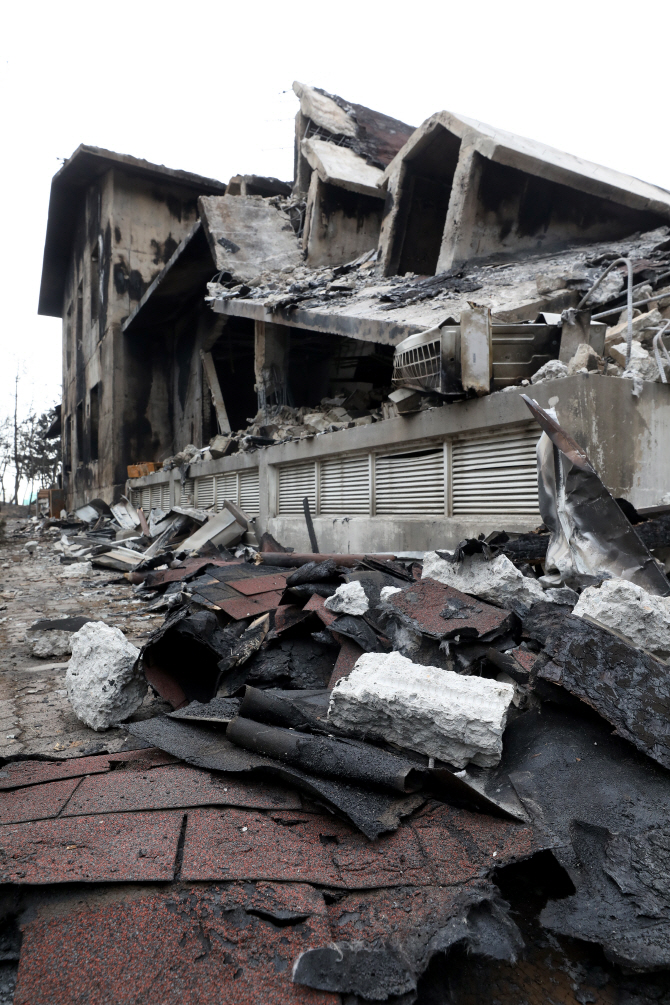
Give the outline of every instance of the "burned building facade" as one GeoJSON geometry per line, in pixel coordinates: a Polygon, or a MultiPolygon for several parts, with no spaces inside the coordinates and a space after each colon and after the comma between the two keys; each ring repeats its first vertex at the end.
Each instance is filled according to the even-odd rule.
{"type": "Polygon", "coordinates": [[[165,445],[156,439],[155,425],[177,423],[177,436],[201,437],[203,432],[198,370],[190,374],[191,350],[185,353],[177,331],[160,346],[166,369],[159,422],[153,422],[146,378],[155,384],[155,374],[146,366],[151,347],[123,337],[122,325],[197,221],[197,197],[204,193],[224,193],[225,185],[181,171],[174,171],[96,148],[80,146],[53,178],[38,312],[63,319],[63,383],[62,420],[64,489],[70,503],[97,495],[113,498],[125,489],[127,458],[159,452],[165,445]]]}
{"type": "Polygon", "coordinates": [[[500,393],[528,383],[550,363],[559,364],[532,392],[581,442],[611,490],[642,508],[659,504],[670,480],[663,444],[670,426],[670,400],[647,339],[643,394],[631,395],[631,382],[609,352],[626,299],[626,265],[621,265],[591,294],[591,287],[619,257],[631,262],[635,295],[649,321],[664,317],[670,195],[664,190],[473,121],[441,111],[418,128],[298,83],[294,183],[237,174],[227,185],[82,147],[54,178],[40,311],[64,316],[64,474],[69,507],[97,495],[112,503],[124,493],[146,509],[182,504],[219,509],[228,498],[256,520],[256,529],[308,546],[302,502],[307,498],[324,551],[418,550],[454,544],[474,530],[527,531],[539,523],[535,455],[538,434],[518,394],[500,393]],[[580,344],[593,351],[589,367],[572,362],[580,344]],[[149,466],[128,481],[126,467],[149,462],[149,466]]]}

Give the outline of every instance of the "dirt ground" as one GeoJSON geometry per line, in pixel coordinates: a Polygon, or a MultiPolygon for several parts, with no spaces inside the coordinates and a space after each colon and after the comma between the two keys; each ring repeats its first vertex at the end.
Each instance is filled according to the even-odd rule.
{"type": "MultiPolygon", "coordinates": [[[[143,613],[147,603],[134,598],[132,586],[118,573],[107,570],[94,570],[84,578],[64,578],[63,573],[73,567],[61,565],[58,553],[53,546],[61,537],[61,530],[51,529],[40,536],[38,523],[31,518],[8,516],[4,511],[5,527],[0,546],[0,758],[47,757],[59,758],[122,750],[128,743],[125,732],[111,729],[99,734],[85,727],[74,715],[67,700],[65,688],[66,657],[41,659],[32,655],[28,628],[39,619],[52,619],[82,615],[118,627],[135,646],[141,647],[152,630],[162,622],[164,615],[143,613]],[[28,541],[37,541],[37,550],[31,556],[25,547],[28,541]]],[[[157,711],[155,698],[149,693],[143,707],[133,719],[142,719],[157,711]]]]}

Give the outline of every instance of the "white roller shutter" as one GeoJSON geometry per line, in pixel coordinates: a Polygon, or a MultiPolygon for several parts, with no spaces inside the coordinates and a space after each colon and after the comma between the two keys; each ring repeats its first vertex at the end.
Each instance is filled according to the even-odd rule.
{"type": "Polygon", "coordinates": [[[171,498],[170,483],[166,483],[161,486],[161,508],[165,511],[169,511],[171,504],[171,498]]]}
{"type": "Polygon", "coordinates": [[[320,500],[319,513],[324,514],[368,514],[370,510],[370,493],[369,456],[360,457],[336,457],[324,459],[320,465],[320,500]]]}
{"type": "Polygon", "coordinates": [[[277,509],[278,515],[303,514],[303,497],[308,496],[311,512],[315,513],[316,484],[315,479],[315,461],[309,461],[297,464],[281,466],[278,472],[278,488],[277,509]]]}
{"type": "Polygon", "coordinates": [[[379,515],[445,515],[445,484],[444,451],[441,447],[408,454],[395,454],[375,457],[375,512],[379,515]]]}
{"type": "Polygon", "coordinates": [[[455,441],[452,450],[452,512],[454,516],[474,514],[539,514],[537,486],[536,444],[541,433],[534,423],[532,426],[480,437],[455,441]]]}
{"type": "Polygon", "coordinates": [[[216,475],[215,481],[216,485],[216,508],[219,512],[223,507],[224,501],[227,500],[235,505],[239,505],[238,490],[238,477],[237,472],[226,472],[216,475]]]}
{"type": "Polygon", "coordinates": [[[239,500],[238,505],[245,514],[249,516],[257,516],[259,512],[260,495],[259,492],[259,469],[239,470],[239,500]]]}
{"type": "Polygon", "coordinates": [[[160,508],[162,500],[162,485],[152,485],[150,492],[150,500],[151,508],[160,508]]]}
{"type": "Polygon", "coordinates": [[[197,508],[208,509],[214,505],[215,497],[215,489],[214,476],[202,476],[197,479],[195,483],[195,504],[197,508]]]}
{"type": "Polygon", "coordinates": [[[142,487],[140,495],[140,505],[146,514],[150,511],[151,505],[151,487],[142,487]]]}

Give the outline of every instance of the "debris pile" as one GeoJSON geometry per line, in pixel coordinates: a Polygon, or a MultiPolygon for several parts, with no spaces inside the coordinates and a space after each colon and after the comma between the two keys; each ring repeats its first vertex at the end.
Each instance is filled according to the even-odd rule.
{"type": "MultiPolygon", "coordinates": [[[[439,959],[457,962],[461,950],[501,969],[533,958],[535,940],[569,939],[561,949],[575,974],[574,940],[588,942],[615,987],[670,968],[665,922],[670,902],[663,861],[670,796],[670,685],[670,586],[659,559],[670,543],[668,514],[642,520],[626,500],[613,500],[578,444],[529,398],[528,406],[546,433],[537,448],[544,525],[532,534],[495,533],[422,555],[298,555],[265,535],[257,546],[242,543],[252,523],[238,507],[141,511],[125,500],[107,513],[94,503],[77,517],[31,524],[34,539],[51,543],[67,568],[121,569],[138,602],[165,618],[138,649],[116,628],[86,617],[37,621],[27,635],[35,655],[71,654],[65,684],[73,712],[100,737],[124,720],[128,744],[221,787],[214,818],[189,809],[182,869],[188,879],[291,883],[256,846],[279,818],[303,848],[295,879],[318,897],[319,883],[339,907],[338,919],[356,915],[356,927],[337,920],[291,957],[287,975],[308,994],[331,991],[359,1002],[440,1000],[423,996],[439,959]],[[368,849],[395,870],[395,841],[402,850],[397,878],[361,880],[367,904],[315,859],[337,845],[339,861],[368,849]],[[194,822],[221,830],[227,863],[240,833],[251,856],[241,867],[199,865],[194,822]],[[536,908],[516,900],[510,914],[505,868],[530,877],[542,862],[546,895],[536,908]],[[252,805],[259,785],[266,786],[289,819],[231,807],[252,805]],[[409,898],[415,935],[392,922],[396,905],[409,898]],[[584,483],[597,509],[583,511],[584,483]],[[561,493],[549,475],[564,470],[561,493]],[[159,704],[147,710],[147,685],[159,704]],[[424,859],[409,850],[418,839],[424,859]]],[[[188,800],[174,774],[164,796],[187,808],[188,800]]],[[[92,814],[97,804],[92,791],[81,805],[92,814]]]]}

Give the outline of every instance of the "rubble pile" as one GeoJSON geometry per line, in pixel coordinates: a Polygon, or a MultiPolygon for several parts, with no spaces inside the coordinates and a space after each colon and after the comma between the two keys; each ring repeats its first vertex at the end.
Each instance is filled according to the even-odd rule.
{"type": "MultiPolygon", "coordinates": [[[[84,617],[36,622],[28,632],[34,655],[71,654],[64,683],[74,714],[101,737],[125,720],[127,742],[225,783],[225,792],[252,793],[261,782],[327,816],[373,849],[427,825],[437,812],[451,814],[458,828],[485,828],[494,851],[476,867],[477,883],[425,917],[426,938],[408,942],[383,922],[360,921],[355,938],[334,930],[292,957],[292,980],[302,988],[354,996],[347,1001],[386,1001],[402,988],[406,1001],[417,1001],[438,957],[457,960],[457,947],[512,967],[534,951],[502,897],[502,866],[529,870],[544,856],[568,892],[548,894],[529,922],[542,939],[584,940],[598,947],[612,984],[670,968],[664,918],[670,906],[662,865],[666,807],[670,804],[669,712],[670,584],[646,543],[661,554],[670,541],[666,514],[642,521],[625,500],[616,505],[566,432],[533,404],[552,450],[580,469],[619,517],[590,528],[591,548],[600,558],[599,574],[585,573],[579,520],[573,534],[551,523],[558,499],[546,484],[542,515],[550,526],[526,535],[497,534],[462,541],[458,548],[415,555],[297,555],[266,536],[256,547],[242,543],[252,522],[233,504],[217,512],[182,508],[145,514],[126,501],[106,514],[98,503],[76,517],[30,525],[40,550],[48,540],[64,566],[122,570],[141,605],[164,618],[138,649],[103,621],[84,617]],[[144,699],[147,685],[157,698],[150,712],[144,699]],[[625,521],[631,541],[619,532],[618,518],[625,521]]],[[[416,893],[426,881],[419,868],[399,885],[416,893]]],[[[569,480],[562,506],[578,514],[579,480],[572,499],[569,480]]],[[[539,443],[540,475],[546,447],[539,443]]]]}
{"type": "MultiPolygon", "coordinates": [[[[663,858],[670,783],[668,656],[670,652],[670,586],[659,559],[670,543],[667,513],[643,520],[627,502],[612,500],[581,450],[549,414],[529,403],[547,438],[538,447],[544,525],[528,535],[500,532],[422,555],[298,555],[267,536],[250,545],[254,522],[228,502],[219,512],[177,507],[145,513],[125,499],[112,509],[95,500],[68,518],[30,522],[21,533],[33,535],[27,561],[50,549],[64,570],[85,570],[84,578],[113,574],[160,623],[137,648],[104,621],[84,616],[37,621],[25,634],[35,658],[70,657],[64,684],[73,713],[103,741],[125,721],[126,750],[219,781],[244,806],[260,784],[274,788],[278,806],[295,797],[302,830],[320,813],[333,821],[317,840],[305,837],[306,863],[323,847],[328,828],[392,857],[390,841],[416,833],[453,870],[450,843],[467,828],[490,849],[438,908],[433,904],[420,922],[420,939],[357,909],[358,927],[329,929],[291,957],[290,979],[306,993],[337,992],[347,1001],[425,1001],[437,958],[456,961],[461,949],[514,970],[517,959],[532,960],[534,940],[560,940],[566,962],[581,941],[596,947],[612,987],[633,981],[643,1003],[646,974],[670,971],[665,916],[670,909],[663,858]],[[588,534],[594,569],[586,570],[579,481],[566,480],[560,504],[573,522],[553,520],[559,502],[542,463],[554,449],[560,462],[574,466],[603,501],[588,534]],[[532,873],[541,860],[564,889],[559,894],[545,878],[546,895],[531,918],[508,912],[505,867],[532,873]]],[[[391,891],[395,899],[420,895],[434,866],[408,866],[391,891]]],[[[290,878],[247,864],[244,881],[290,878]]],[[[187,828],[184,867],[193,879],[193,845],[187,828]]],[[[271,817],[247,815],[256,830],[269,827],[271,817]]],[[[313,864],[305,865],[299,881],[313,885],[313,864]]]]}

